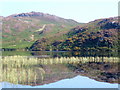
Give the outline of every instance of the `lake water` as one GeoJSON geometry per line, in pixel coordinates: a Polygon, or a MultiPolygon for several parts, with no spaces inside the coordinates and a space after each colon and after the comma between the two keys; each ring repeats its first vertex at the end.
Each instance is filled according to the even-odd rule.
{"type": "Polygon", "coordinates": [[[100,52],[62,52],[64,51],[58,52],[44,52],[46,51],[38,52],[29,52],[10,51],[6,52],[3,52],[2,62],[3,60],[2,75],[3,75],[0,88],[118,88],[118,81],[120,78],[120,73],[118,69],[118,54],[114,52],[115,53],[110,52],[106,53],[100,52]]]}
{"type": "Polygon", "coordinates": [[[57,82],[43,85],[41,86],[36,86],[22,85],[14,84],[6,82],[4,82],[0,83],[3,89],[4,88],[118,88],[118,84],[111,84],[103,82],[99,82],[91,79],[87,77],[81,76],[80,75],[75,77],[74,78],[61,80],[57,82]]]}

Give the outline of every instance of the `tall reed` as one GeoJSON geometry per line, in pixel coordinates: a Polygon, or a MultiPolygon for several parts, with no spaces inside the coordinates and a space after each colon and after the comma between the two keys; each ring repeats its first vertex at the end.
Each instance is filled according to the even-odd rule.
{"type": "Polygon", "coordinates": [[[34,82],[36,83],[38,80],[42,82],[44,79],[45,74],[45,70],[41,67],[39,66],[42,65],[57,64],[78,63],[96,62],[106,62],[119,63],[119,58],[117,57],[63,57],[57,58],[59,57],[53,58],[41,58],[35,57],[19,56],[4,56],[6,57],[2,57],[0,60],[2,64],[1,69],[2,69],[0,75],[1,78],[2,76],[2,80],[0,80],[1,81],[7,81],[12,83],[21,84],[25,84],[27,82],[28,84],[32,84],[34,82]]]}

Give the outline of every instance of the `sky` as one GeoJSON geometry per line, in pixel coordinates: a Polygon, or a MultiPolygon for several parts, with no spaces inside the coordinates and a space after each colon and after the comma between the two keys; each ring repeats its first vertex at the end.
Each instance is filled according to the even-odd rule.
{"type": "Polygon", "coordinates": [[[118,16],[118,1],[120,0],[0,0],[0,16],[8,16],[14,14],[20,13],[24,13],[33,11],[47,13],[61,17],[68,19],[73,19],[79,22],[87,22],[92,21],[96,19],[102,18],[106,18],[111,17],[118,16]]]}

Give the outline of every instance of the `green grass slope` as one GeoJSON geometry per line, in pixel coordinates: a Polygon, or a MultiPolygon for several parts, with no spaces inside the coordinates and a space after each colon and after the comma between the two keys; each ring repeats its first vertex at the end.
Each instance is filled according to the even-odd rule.
{"type": "Polygon", "coordinates": [[[41,48],[43,47],[42,42],[41,40],[36,41],[31,47],[30,49],[35,50],[54,50],[71,51],[78,51],[82,50],[87,51],[85,50],[89,51],[90,50],[99,51],[103,50],[101,51],[117,50],[119,46],[118,43],[118,42],[120,39],[118,36],[118,34],[120,27],[120,23],[118,21],[118,17],[113,17],[111,18],[99,19],[88,23],[83,25],[79,25],[70,30],[66,35],[68,38],[65,40],[56,40],[52,43],[50,44],[52,45],[47,45],[47,47],[41,48]]]}
{"type": "Polygon", "coordinates": [[[46,14],[39,12],[31,12],[27,13],[24,13],[16,14],[6,17],[2,18],[2,48],[12,48],[19,49],[28,47],[29,48],[36,40],[40,39],[44,38],[43,37],[47,39],[48,37],[51,41],[52,39],[52,38],[56,37],[56,39],[65,38],[64,34],[66,34],[70,29],[71,28],[79,24],[79,23],[75,21],[70,19],[66,19],[59,17],[58,17],[54,15],[46,14]],[[44,29],[43,27],[44,25],[44,29]]]}

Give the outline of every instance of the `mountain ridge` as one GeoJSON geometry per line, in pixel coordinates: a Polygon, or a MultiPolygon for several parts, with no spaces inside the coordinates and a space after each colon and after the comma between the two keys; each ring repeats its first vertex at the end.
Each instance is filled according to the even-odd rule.
{"type": "Polygon", "coordinates": [[[33,12],[23,13],[15,14],[7,16],[8,17],[27,17],[40,18],[40,17],[45,18],[52,19],[56,21],[59,21],[60,19],[65,20],[71,21],[77,23],[78,23],[78,22],[72,19],[67,19],[54,15],[46,13],[39,12],[31,11],[33,12]]]}

